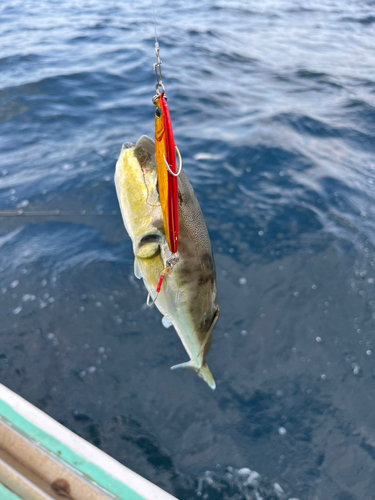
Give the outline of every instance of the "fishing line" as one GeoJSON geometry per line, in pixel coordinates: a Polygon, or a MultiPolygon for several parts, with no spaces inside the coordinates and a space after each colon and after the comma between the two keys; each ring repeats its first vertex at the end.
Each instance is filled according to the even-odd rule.
{"type": "Polygon", "coordinates": [[[155,0],[152,0],[153,12],[154,29],[155,33],[155,45],[159,46],[158,45],[157,30],[156,19],[155,2],[155,0]]]}
{"type": "Polygon", "coordinates": [[[103,212],[105,211],[88,211],[84,210],[78,211],[64,211],[60,210],[40,211],[9,210],[0,210],[0,217],[40,217],[63,216],[112,216],[117,215],[117,211],[103,212]]]}

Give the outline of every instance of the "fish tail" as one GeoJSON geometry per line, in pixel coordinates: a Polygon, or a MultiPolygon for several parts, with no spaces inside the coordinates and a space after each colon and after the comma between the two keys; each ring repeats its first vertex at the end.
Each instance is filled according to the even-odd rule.
{"type": "Polygon", "coordinates": [[[171,369],[172,370],[183,368],[186,368],[195,371],[199,377],[203,379],[209,386],[212,390],[215,390],[216,386],[215,380],[214,379],[207,364],[205,362],[204,364],[201,368],[197,368],[192,361],[187,362],[172,366],[171,369]]]}
{"type": "Polygon", "coordinates": [[[212,390],[215,390],[216,386],[215,380],[214,379],[207,364],[205,363],[202,368],[201,367],[198,373],[198,374],[209,386],[212,390]]]}

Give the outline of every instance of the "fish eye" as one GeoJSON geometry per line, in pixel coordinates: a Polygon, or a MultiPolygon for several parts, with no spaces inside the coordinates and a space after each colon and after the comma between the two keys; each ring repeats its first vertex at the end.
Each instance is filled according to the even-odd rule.
{"type": "Polygon", "coordinates": [[[156,107],[155,113],[157,118],[160,118],[162,116],[162,112],[160,108],[158,107],[156,107]]]}

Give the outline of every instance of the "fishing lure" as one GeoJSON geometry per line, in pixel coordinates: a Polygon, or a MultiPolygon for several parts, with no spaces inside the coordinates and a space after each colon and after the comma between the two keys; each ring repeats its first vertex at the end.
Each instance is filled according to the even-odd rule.
{"type": "Polygon", "coordinates": [[[157,166],[158,180],[158,186],[164,226],[168,247],[173,254],[177,253],[178,245],[179,224],[178,203],[178,185],[177,178],[181,171],[182,165],[182,159],[174,140],[173,132],[164,86],[162,82],[161,65],[158,42],[155,42],[155,49],[157,62],[154,66],[157,81],[156,86],[156,94],[152,100],[155,106],[155,154],[157,166]],[[176,154],[177,153],[179,164],[177,169],[176,154]]]}

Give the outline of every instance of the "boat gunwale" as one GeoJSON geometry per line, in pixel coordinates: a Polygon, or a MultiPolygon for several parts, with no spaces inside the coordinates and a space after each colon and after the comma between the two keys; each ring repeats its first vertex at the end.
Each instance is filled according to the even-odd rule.
{"type": "Polygon", "coordinates": [[[33,441],[42,448],[62,461],[107,492],[122,500],[177,500],[176,498],[123,465],[105,453],[83,439],[65,427],[9,389],[0,384],[0,417],[22,435],[33,441]]]}

